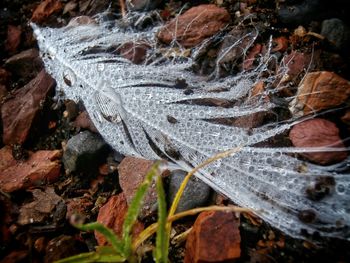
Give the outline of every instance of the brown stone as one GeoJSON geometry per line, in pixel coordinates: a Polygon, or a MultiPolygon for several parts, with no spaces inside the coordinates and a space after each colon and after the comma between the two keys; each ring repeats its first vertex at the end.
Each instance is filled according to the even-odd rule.
{"type": "Polygon", "coordinates": [[[11,71],[12,74],[16,76],[22,78],[26,81],[28,81],[33,78],[37,76],[37,74],[41,71],[43,67],[43,63],[39,55],[39,51],[37,49],[33,48],[21,52],[15,55],[6,60],[5,65],[6,68],[11,71]]]}
{"type": "Polygon", "coordinates": [[[311,61],[311,57],[310,54],[307,54],[295,51],[292,51],[291,53],[283,58],[283,63],[287,65],[288,69],[287,73],[289,77],[289,79],[294,79],[294,78],[299,76],[302,72],[306,71],[311,61]]]}
{"type": "Polygon", "coordinates": [[[243,63],[243,69],[245,70],[249,70],[253,68],[253,65],[256,58],[259,54],[261,54],[263,47],[261,44],[255,44],[250,50],[246,58],[243,63]]]}
{"type": "Polygon", "coordinates": [[[21,36],[22,30],[21,32],[21,27],[19,26],[8,25],[7,32],[7,38],[5,42],[5,50],[9,53],[11,54],[16,52],[19,45],[21,41],[21,36]]]}
{"type": "Polygon", "coordinates": [[[36,78],[23,87],[13,92],[13,96],[2,105],[1,113],[3,124],[3,140],[4,144],[22,144],[26,139],[28,135],[34,119],[37,113],[41,109],[41,104],[48,94],[54,87],[55,82],[43,69],[36,78]]]}
{"type": "MultiPolygon", "coordinates": [[[[308,120],[301,123],[295,125],[290,132],[289,137],[295,147],[300,147],[345,147],[339,136],[339,130],[334,123],[324,119],[316,118],[317,119],[308,120]]],[[[335,151],[333,152],[317,152],[301,153],[301,155],[314,162],[324,165],[339,162],[343,160],[347,157],[347,152],[339,151],[335,151]]]]}
{"type": "Polygon", "coordinates": [[[158,38],[163,42],[169,44],[175,41],[185,47],[193,47],[197,45],[207,38],[212,36],[217,33],[227,25],[230,21],[230,15],[224,8],[220,8],[213,4],[209,4],[207,5],[201,5],[193,7],[181,15],[175,18],[162,27],[158,33],[158,38]]]}
{"type": "Polygon", "coordinates": [[[91,120],[87,112],[88,111],[83,111],[78,115],[73,124],[76,127],[90,130],[91,132],[98,133],[97,129],[91,120]]]}
{"type": "Polygon", "coordinates": [[[8,255],[1,259],[1,263],[16,263],[27,262],[29,261],[28,254],[29,256],[29,251],[27,250],[15,250],[11,252],[8,255]]]}
{"type": "Polygon", "coordinates": [[[308,73],[305,77],[303,81],[300,85],[297,92],[296,98],[291,102],[289,107],[294,116],[301,116],[311,114],[323,110],[332,108],[340,105],[348,100],[350,95],[350,82],[347,80],[334,73],[325,71],[318,72],[308,73]]]}
{"type": "Polygon", "coordinates": [[[63,203],[63,199],[55,193],[54,188],[47,187],[44,192],[39,189],[35,189],[31,191],[33,195],[34,200],[32,202],[25,204],[20,208],[19,215],[17,223],[20,225],[24,225],[36,223],[41,223],[53,214],[54,211],[59,204],[59,203],[63,203]]]}
{"type": "Polygon", "coordinates": [[[287,50],[288,46],[289,42],[288,44],[288,39],[286,37],[282,36],[280,37],[274,38],[273,40],[274,46],[272,50],[274,52],[285,52],[287,50]]]}
{"type": "Polygon", "coordinates": [[[32,20],[33,22],[40,23],[45,22],[52,14],[57,13],[63,9],[63,6],[61,2],[57,0],[44,0],[37,6],[32,15],[31,21],[32,20]]]}
{"type": "Polygon", "coordinates": [[[11,74],[6,70],[2,68],[0,68],[0,84],[5,85],[7,85],[9,83],[11,76],[11,74]]]}
{"type": "Polygon", "coordinates": [[[203,212],[198,216],[188,237],[186,244],[185,263],[194,263],[217,262],[231,262],[234,260],[239,258],[241,253],[240,246],[241,239],[239,229],[239,221],[234,214],[230,212],[214,211],[203,212]]]}
{"type": "MultiPolygon", "coordinates": [[[[101,207],[97,218],[97,222],[101,223],[107,227],[111,229],[121,238],[124,220],[127,212],[128,208],[127,202],[124,193],[119,193],[121,194],[115,195],[110,197],[108,201],[105,205],[101,207]]],[[[137,221],[134,226],[132,232],[133,236],[137,236],[145,228],[141,222],[137,221]]],[[[108,243],[106,239],[105,239],[103,235],[95,231],[95,236],[99,246],[107,245],[108,243]]]]}
{"type": "Polygon", "coordinates": [[[42,185],[48,183],[52,183],[56,181],[60,174],[60,166],[59,159],[62,153],[58,150],[50,151],[38,151],[34,153],[29,152],[29,158],[25,161],[16,161],[12,156],[12,151],[9,147],[0,148],[0,189],[5,192],[12,192],[17,190],[29,188],[29,187],[42,185]]]}
{"type": "MultiPolygon", "coordinates": [[[[138,188],[144,180],[147,173],[153,164],[155,162],[147,160],[138,158],[130,157],[125,157],[122,161],[118,167],[119,178],[119,182],[125,196],[128,204],[131,202],[138,188]]],[[[157,196],[155,186],[156,185],[152,184],[149,189],[143,201],[143,205],[140,212],[140,218],[143,218],[157,211],[157,196]]]]}
{"type": "Polygon", "coordinates": [[[91,213],[91,209],[94,205],[90,198],[83,196],[84,197],[80,197],[69,199],[66,202],[67,207],[66,218],[69,221],[74,224],[80,223],[81,224],[85,223],[85,219],[88,218],[90,213],[91,213]]]}
{"type": "Polygon", "coordinates": [[[120,53],[120,55],[129,60],[135,64],[141,64],[145,59],[147,54],[147,50],[151,47],[148,45],[144,43],[128,42],[122,45],[117,49],[120,53]]]}

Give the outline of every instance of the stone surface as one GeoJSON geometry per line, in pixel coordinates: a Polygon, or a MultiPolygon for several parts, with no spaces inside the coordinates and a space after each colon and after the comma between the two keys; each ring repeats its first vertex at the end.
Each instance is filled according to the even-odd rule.
{"type": "Polygon", "coordinates": [[[127,2],[126,0],[126,5],[129,11],[148,11],[156,8],[162,1],[163,0],[128,0],[127,2]]]}
{"type": "Polygon", "coordinates": [[[80,128],[86,129],[92,131],[90,132],[98,133],[98,131],[94,124],[93,123],[87,112],[88,111],[83,111],[78,115],[73,124],[75,127],[80,128]]]}
{"type": "MultiPolygon", "coordinates": [[[[138,158],[130,157],[125,157],[122,161],[118,167],[119,179],[119,183],[125,195],[128,204],[131,202],[138,188],[143,181],[147,173],[153,164],[153,161],[138,158]]],[[[155,186],[156,185],[152,184],[144,198],[144,202],[139,215],[140,218],[143,218],[155,213],[157,210],[157,196],[155,186]]]]}
{"type": "MultiPolygon", "coordinates": [[[[176,212],[182,212],[193,208],[205,206],[207,205],[211,194],[211,188],[206,184],[197,178],[192,176],[189,181],[181,198],[177,208],[176,212]]],[[[169,204],[171,204],[181,184],[187,173],[187,172],[180,170],[176,170],[171,172],[170,176],[168,192],[169,204]]]]}
{"type": "Polygon", "coordinates": [[[62,3],[58,0],[44,0],[37,6],[32,15],[31,20],[36,23],[41,23],[46,21],[51,15],[60,11],[64,8],[63,7],[62,3]]]}
{"type": "Polygon", "coordinates": [[[11,77],[11,75],[6,69],[2,68],[0,68],[0,84],[5,85],[5,86],[8,85],[11,77]]]}
{"type": "Polygon", "coordinates": [[[84,131],[74,136],[68,140],[63,156],[62,160],[66,171],[68,173],[75,171],[83,171],[91,173],[97,171],[99,165],[103,161],[107,154],[108,146],[102,138],[102,137],[97,134],[92,133],[88,131],[84,131]]]}
{"type": "Polygon", "coordinates": [[[239,219],[236,218],[234,214],[220,211],[212,211],[208,212],[203,212],[198,216],[188,237],[187,237],[185,258],[184,263],[225,262],[232,262],[234,260],[239,258],[241,253],[240,246],[241,239],[239,229],[239,219]]]}
{"type": "Polygon", "coordinates": [[[37,75],[43,68],[43,63],[39,55],[39,53],[37,49],[33,48],[21,52],[13,56],[6,60],[5,65],[5,66],[12,74],[16,76],[24,79],[24,81],[28,81],[37,76],[37,75]]]}
{"type": "Polygon", "coordinates": [[[56,194],[53,188],[47,187],[44,192],[39,189],[35,189],[31,191],[33,195],[34,200],[32,202],[22,205],[19,211],[19,216],[17,222],[19,225],[23,225],[39,223],[43,223],[51,216],[52,216],[56,208],[61,203],[63,204],[64,202],[62,198],[56,194]]]}
{"type": "Polygon", "coordinates": [[[29,254],[28,250],[15,250],[11,252],[8,255],[1,259],[1,263],[19,263],[28,262],[29,260],[29,254]]]}
{"type": "Polygon", "coordinates": [[[289,108],[294,116],[301,116],[311,114],[323,110],[338,106],[348,100],[350,95],[350,82],[347,80],[334,73],[326,71],[320,71],[318,72],[308,73],[299,87],[295,99],[290,103],[289,108]]]}
{"type": "Polygon", "coordinates": [[[122,45],[118,48],[118,52],[120,52],[120,55],[129,60],[135,64],[141,64],[145,60],[147,53],[147,51],[150,47],[145,43],[127,42],[122,45]]]}
{"type": "Polygon", "coordinates": [[[350,28],[341,20],[337,18],[332,18],[334,19],[329,19],[325,20],[322,22],[321,35],[322,35],[328,39],[337,49],[341,49],[346,48],[346,50],[350,40],[350,28]]]}
{"type": "Polygon", "coordinates": [[[49,241],[46,247],[46,251],[43,263],[50,263],[55,262],[64,258],[82,253],[88,251],[88,249],[84,243],[76,238],[72,236],[65,235],[61,235],[59,236],[54,238],[49,241]]]}
{"type": "Polygon", "coordinates": [[[212,4],[207,5],[201,5],[193,7],[181,15],[167,23],[164,27],[162,27],[158,33],[158,37],[163,43],[169,44],[175,40],[184,47],[192,47],[197,45],[207,38],[210,37],[225,27],[230,21],[230,15],[224,8],[220,8],[212,4]]]}
{"type": "Polygon", "coordinates": [[[83,224],[89,216],[94,205],[90,198],[83,196],[84,197],[80,197],[69,199],[66,202],[67,208],[66,219],[72,224],[83,224]]]}
{"type": "MultiPolygon", "coordinates": [[[[291,130],[289,136],[294,146],[299,147],[321,147],[325,146],[334,147],[345,147],[339,136],[339,130],[334,123],[324,119],[316,118],[317,119],[308,120],[301,123],[295,125],[291,130]]],[[[347,157],[347,153],[338,151],[339,152],[325,152],[301,153],[301,155],[305,157],[311,161],[324,165],[339,162],[343,160],[347,157]]]]}
{"type": "Polygon", "coordinates": [[[17,161],[12,156],[12,151],[9,147],[0,148],[0,189],[5,192],[12,192],[17,190],[24,189],[34,186],[39,186],[55,182],[58,178],[60,174],[60,164],[59,159],[62,153],[58,150],[50,151],[38,151],[34,153],[29,152],[29,158],[25,161],[17,161]]]}
{"type": "Polygon", "coordinates": [[[283,59],[283,63],[287,65],[288,69],[287,73],[289,77],[289,80],[294,78],[298,76],[307,69],[311,61],[311,55],[307,54],[301,52],[293,51],[288,55],[286,55],[283,59]]]}
{"type": "MultiPolygon", "coordinates": [[[[120,237],[122,233],[122,228],[127,211],[128,207],[126,199],[124,194],[121,193],[117,195],[111,196],[105,205],[101,207],[98,214],[97,221],[110,228],[120,237]]],[[[143,229],[144,227],[141,222],[137,221],[134,226],[132,232],[133,236],[137,236],[143,229]]],[[[107,242],[103,235],[95,231],[95,236],[99,246],[107,245],[107,242]]]]}
{"type": "Polygon", "coordinates": [[[11,98],[4,103],[1,109],[1,114],[3,125],[3,140],[4,144],[22,144],[26,139],[32,126],[35,116],[40,109],[43,101],[54,87],[55,82],[43,69],[36,78],[23,87],[13,92],[11,98]]]}
{"type": "Polygon", "coordinates": [[[7,38],[5,42],[5,50],[10,54],[12,54],[16,52],[18,48],[21,41],[21,32],[22,34],[21,28],[20,26],[8,25],[7,32],[7,38]]]}

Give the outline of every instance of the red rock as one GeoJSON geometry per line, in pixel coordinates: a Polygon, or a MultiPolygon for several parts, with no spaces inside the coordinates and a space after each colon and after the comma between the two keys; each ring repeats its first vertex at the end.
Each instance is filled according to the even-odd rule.
{"type": "MultiPolygon", "coordinates": [[[[334,123],[324,119],[316,118],[317,119],[308,120],[301,123],[297,124],[292,128],[290,132],[289,137],[295,147],[322,147],[326,146],[333,147],[345,147],[339,136],[339,130],[334,123]]],[[[343,160],[347,157],[347,152],[334,151],[336,152],[323,152],[301,153],[301,155],[314,162],[324,165],[339,162],[343,160]]]]}
{"type": "Polygon", "coordinates": [[[78,115],[73,124],[76,127],[90,130],[91,132],[98,133],[97,129],[91,120],[87,112],[88,111],[83,111],[78,115]]]}
{"type": "MultiPolygon", "coordinates": [[[[107,203],[100,209],[98,214],[97,221],[103,224],[114,231],[121,238],[123,224],[127,211],[128,207],[126,199],[124,193],[119,193],[121,194],[115,195],[110,197],[107,203]]],[[[137,221],[134,226],[132,232],[133,236],[137,236],[144,228],[143,224],[141,222],[137,221]]],[[[95,231],[95,236],[99,246],[107,245],[107,242],[103,235],[95,231]]]]}
{"type": "Polygon", "coordinates": [[[181,15],[175,18],[162,27],[158,33],[159,40],[167,44],[171,43],[175,40],[184,47],[193,47],[197,45],[207,38],[212,36],[217,33],[227,25],[230,21],[230,15],[224,8],[220,8],[213,4],[209,4],[207,5],[201,5],[193,7],[181,15]]]}
{"type": "Polygon", "coordinates": [[[349,126],[350,126],[350,110],[346,110],[348,111],[341,117],[342,122],[349,126]]]}
{"type": "Polygon", "coordinates": [[[63,6],[61,2],[57,0],[45,0],[39,4],[33,12],[31,20],[34,22],[39,23],[45,22],[45,20],[49,18],[52,14],[60,12],[63,8],[63,6]]]}
{"type": "Polygon", "coordinates": [[[31,191],[33,195],[34,200],[32,202],[25,204],[20,208],[19,215],[17,223],[20,225],[24,225],[36,223],[41,223],[49,217],[50,217],[58,205],[59,203],[63,203],[63,199],[55,193],[54,188],[47,187],[44,192],[39,189],[35,189],[31,191]]]}
{"type": "Polygon", "coordinates": [[[208,212],[202,212],[196,220],[186,242],[185,263],[194,263],[217,262],[231,262],[234,260],[239,258],[241,253],[240,246],[241,239],[239,229],[239,219],[236,218],[234,214],[220,211],[212,211],[208,212]]]}
{"type": "Polygon", "coordinates": [[[129,60],[135,64],[141,64],[145,59],[147,54],[147,50],[151,47],[145,43],[128,42],[119,47],[118,50],[120,53],[120,55],[129,60]]]}
{"type": "Polygon", "coordinates": [[[307,69],[311,61],[311,56],[308,54],[303,53],[294,51],[291,52],[291,53],[283,58],[283,63],[287,65],[288,69],[287,73],[289,77],[289,79],[292,79],[296,77],[307,69]]]}
{"type": "Polygon", "coordinates": [[[250,50],[247,57],[246,58],[243,63],[243,69],[246,70],[252,69],[253,65],[254,62],[256,58],[262,51],[263,46],[260,44],[255,44],[250,50]]]}
{"type": "Polygon", "coordinates": [[[8,71],[2,68],[0,68],[0,84],[5,85],[7,85],[9,83],[11,75],[8,71]]]}
{"type": "Polygon", "coordinates": [[[60,174],[60,164],[58,159],[62,156],[60,150],[48,151],[38,151],[34,153],[29,152],[29,158],[25,161],[16,161],[12,156],[12,151],[9,147],[0,148],[0,189],[5,192],[12,192],[17,190],[29,188],[29,187],[42,185],[48,183],[52,183],[56,181],[60,174]]]}
{"type": "Polygon", "coordinates": [[[334,73],[325,71],[320,71],[318,72],[308,73],[305,77],[303,81],[300,85],[297,92],[296,98],[290,103],[289,107],[294,116],[299,116],[306,115],[314,113],[323,110],[332,108],[340,105],[348,100],[350,96],[350,82],[347,80],[334,73]]]}
{"type": "Polygon", "coordinates": [[[6,96],[7,94],[7,90],[5,86],[1,84],[0,85],[0,108],[1,110],[1,105],[3,101],[3,100],[6,96]]]}
{"type": "Polygon", "coordinates": [[[37,49],[33,48],[21,52],[13,56],[6,60],[5,65],[6,68],[11,71],[12,74],[18,77],[22,78],[26,81],[28,81],[33,78],[37,76],[37,75],[43,68],[43,63],[39,55],[39,53],[37,49]]]}
{"type": "Polygon", "coordinates": [[[34,119],[37,113],[41,109],[41,104],[48,94],[54,87],[55,82],[43,69],[36,78],[23,87],[13,92],[13,96],[2,105],[1,113],[3,124],[3,140],[4,144],[21,144],[26,140],[34,119]]]}
{"type": "Polygon", "coordinates": [[[286,37],[280,36],[282,37],[278,37],[274,39],[273,40],[273,41],[275,45],[272,50],[273,52],[277,52],[277,51],[281,52],[285,52],[287,50],[288,46],[288,39],[286,37]]]}
{"type": "Polygon", "coordinates": [[[10,253],[1,260],[1,263],[19,263],[29,261],[29,260],[28,256],[29,252],[28,250],[15,250],[10,253]]]}
{"type": "MultiPolygon", "coordinates": [[[[125,195],[128,205],[131,202],[137,190],[140,185],[144,180],[147,173],[152,166],[154,162],[147,160],[138,158],[130,157],[125,157],[122,161],[118,167],[119,179],[119,183],[125,195]]],[[[156,192],[155,185],[151,185],[148,192],[144,198],[143,206],[140,212],[140,218],[143,218],[147,216],[156,212],[157,206],[157,196],[156,192]]]]}
{"type": "Polygon", "coordinates": [[[11,54],[16,52],[19,45],[21,41],[21,35],[22,31],[20,26],[18,26],[8,25],[7,34],[7,38],[5,42],[5,50],[9,53],[11,54]]]}

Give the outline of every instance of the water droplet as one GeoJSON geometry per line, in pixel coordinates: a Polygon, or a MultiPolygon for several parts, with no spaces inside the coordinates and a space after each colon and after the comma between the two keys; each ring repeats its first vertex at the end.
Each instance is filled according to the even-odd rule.
{"type": "Polygon", "coordinates": [[[63,72],[63,80],[66,85],[70,87],[74,85],[76,81],[76,76],[74,72],[69,68],[66,68],[63,72]]]}
{"type": "Polygon", "coordinates": [[[97,64],[97,70],[100,72],[104,71],[105,67],[105,65],[101,63],[97,64]]]}

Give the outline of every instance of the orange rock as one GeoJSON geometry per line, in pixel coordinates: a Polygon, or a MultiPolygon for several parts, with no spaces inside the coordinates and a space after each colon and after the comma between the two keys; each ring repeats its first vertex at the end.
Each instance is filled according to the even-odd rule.
{"type": "MultiPolygon", "coordinates": [[[[122,161],[118,167],[119,178],[119,182],[125,196],[128,204],[130,203],[134,196],[137,190],[140,185],[144,180],[147,173],[153,164],[155,162],[147,160],[138,158],[130,157],[125,157],[122,161]]],[[[143,201],[143,205],[140,212],[140,217],[143,218],[155,212],[157,208],[157,196],[156,192],[155,185],[151,185],[143,201]]]]}
{"type": "MultiPolygon", "coordinates": [[[[316,118],[317,119],[308,120],[301,123],[295,125],[290,132],[289,136],[294,146],[299,147],[345,147],[339,136],[339,130],[334,123],[324,119],[316,118]]],[[[332,152],[317,152],[301,153],[301,155],[316,163],[324,165],[339,162],[343,160],[347,157],[347,152],[336,151],[332,152]]]]}
{"type": "Polygon", "coordinates": [[[198,217],[194,224],[192,229],[187,239],[186,246],[185,263],[194,263],[217,262],[230,262],[239,258],[241,253],[240,246],[240,241],[241,241],[239,229],[239,219],[236,218],[234,214],[230,212],[214,211],[202,212],[198,217]]]}
{"type": "Polygon", "coordinates": [[[272,50],[272,51],[277,52],[277,51],[282,52],[286,51],[288,47],[288,39],[286,37],[282,36],[280,37],[278,37],[273,40],[274,44],[275,42],[275,46],[272,50]]]}
{"type": "Polygon", "coordinates": [[[169,44],[175,41],[185,47],[193,47],[200,43],[205,39],[214,35],[226,26],[230,21],[230,15],[224,8],[220,8],[213,4],[209,4],[207,5],[201,5],[193,7],[181,15],[168,22],[158,33],[158,38],[163,42],[169,44]]]}
{"type": "Polygon", "coordinates": [[[29,153],[29,158],[25,161],[16,161],[12,156],[12,151],[9,147],[5,147],[0,150],[0,189],[5,192],[11,192],[22,189],[54,182],[57,180],[60,174],[60,164],[58,159],[61,157],[61,151],[57,150],[51,151],[38,151],[34,153],[29,153]]]}
{"type": "Polygon", "coordinates": [[[347,80],[332,72],[322,71],[317,72],[308,73],[305,77],[303,81],[300,85],[297,92],[296,98],[290,103],[289,107],[292,113],[296,116],[301,116],[311,114],[323,110],[332,108],[337,106],[343,103],[349,99],[350,95],[350,82],[347,80]]]}
{"type": "MultiPolygon", "coordinates": [[[[110,197],[108,201],[99,211],[97,222],[101,223],[107,227],[111,229],[121,238],[124,220],[127,212],[128,207],[124,193],[119,193],[121,194],[115,195],[110,197]]],[[[137,221],[133,228],[132,233],[134,237],[138,235],[145,228],[141,222],[137,221]]],[[[103,235],[95,231],[95,236],[99,246],[107,245],[108,243],[106,239],[105,239],[103,235]]]]}
{"type": "Polygon", "coordinates": [[[57,0],[45,0],[39,4],[33,13],[31,20],[34,22],[39,23],[40,23],[44,22],[47,18],[53,14],[62,10],[63,6],[61,2],[57,0]]]}
{"type": "Polygon", "coordinates": [[[133,42],[127,42],[118,48],[118,50],[123,57],[129,60],[135,64],[141,64],[145,59],[147,54],[147,50],[151,47],[145,43],[139,42],[141,43],[133,42]]]}

